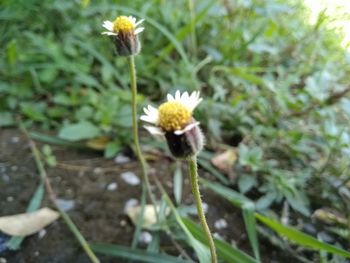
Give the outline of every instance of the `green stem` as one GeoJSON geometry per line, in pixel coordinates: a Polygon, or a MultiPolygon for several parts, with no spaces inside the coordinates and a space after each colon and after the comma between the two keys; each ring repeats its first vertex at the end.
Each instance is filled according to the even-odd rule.
{"type": "MultiPolygon", "coordinates": [[[[155,211],[156,209],[156,203],[155,198],[152,192],[151,192],[149,179],[148,175],[147,164],[145,159],[142,153],[139,141],[138,129],[137,108],[137,93],[136,72],[135,65],[133,56],[129,56],[128,59],[129,68],[130,76],[130,82],[132,93],[132,113],[133,135],[134,143],[136,151],[136,154],[141,164],[143,180],[146,185],[146,189],[152,202],[154,206],[155,211]]],[[[157,212],[156,210],[156,214],[157,216],[157,212]]]]}
{"type": "Polygon", "coordinates": [[[190,170],[191,183],[192,189],[192,193],[193,193],[197,209],[198,216],[200,220],[202,226],[206,234],[210,250],[211,256],[211,262],[213,263],[217,263],[217,259],[215,245],[210,230],[206,221],[205,215],[203,209],[200,194],[198,182],[197,160],[197,156],[192,156],[188,158],[188,162],[190,170]]]}

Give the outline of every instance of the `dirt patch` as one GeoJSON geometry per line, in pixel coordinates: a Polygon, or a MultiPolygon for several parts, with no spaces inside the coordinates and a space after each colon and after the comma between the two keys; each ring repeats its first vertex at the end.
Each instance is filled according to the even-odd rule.
{"type": "MultiPolygon", "coordinates": [[[[105,160],[99,153],[88,151],[81,151],[53,146],[53,151],[60,165],[47,169],[49,176],[55,192],[60,199],[74,201],[74,207],[67,212],[89,242],[109,243],[130,246],[133,237],[134,227],[123,212],[126,202],[132,198],[139,199],[141,194],[141,185],[129,185],[120,177],[123,172],[133,171],[137,175],[141,175],[137,161],[133,160],[124,164],[117,164],[112,160],[105,160]],[[115,187],[108,187],[113,183],[115,187]]],[[[1,130],[0,138],[0,215],[23,213],[39,182],[39,179],[27,140],[16,130],[1,130]]],[[[25,239],[20,250],[3,252],[0,256],[10,262],[22,263],[73,262],[90,262],[62,220],[59,220],[46,228],[41,234],[35,234],[25,239]]],[[[234,243],[240,248],[251,254],[251,250],[245,232],[240,210],[236,209],[225,200],[219,198],[209,191],[203,191],[203,201],[209,205],[208,221],[212,230],[217,233],[227,241],[234,243]],[[215,223],[219,219],[226,219],[227,227],[219,230],[214,227],[215,223]]],[[[172,192],[172,176],[168,169],[173,163],[164,157],[152,163],[153,171],[166,188],[170,195],[172,192]]],[[[271,248],[262,245],[263,262],[273,262],[276,257],[281,259],[281,255],[271,253],[271,248]]],[[[189,180],[185,179],[183,202],[192,205],[193,201],[190,191],[189,180]]],[[[120,259],[101,257],[102,262],[125,262],[120,259]]],[[[212,179],[209,174],[201,171],[202,176],[212,179]]],[[[51,207],[50,203],[46,198],[43,205],[51,207]]]]}

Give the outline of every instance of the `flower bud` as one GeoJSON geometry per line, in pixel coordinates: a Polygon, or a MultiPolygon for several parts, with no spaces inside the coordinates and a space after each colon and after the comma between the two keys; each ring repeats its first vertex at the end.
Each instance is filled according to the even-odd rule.
{"type": "Polygon", "coordinates": [[[141,50],[141,46],[137,35],[145,29],[137,26],[143,22],[143,20],[136,22],[136,18],[129,16],[130,17],[122,16],[118,16],[114,22],[108,21],[104,21],[102,26],[108,30],[102,33],[113,37],[117,53],[121,56],[130,56],[138,54],[141,50]]]}

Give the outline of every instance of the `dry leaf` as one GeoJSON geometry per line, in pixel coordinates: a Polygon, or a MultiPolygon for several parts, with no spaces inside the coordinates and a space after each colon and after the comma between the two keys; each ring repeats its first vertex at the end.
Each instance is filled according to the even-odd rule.
{"type": "MultiPolygon", "coordinates": [[[[152,229],[152,225],[154,225],[157,221],[155,210],[153,205],[145,205],[144,210],[144,219],[143,221],[142,228],[147,229],[152,229]]],[[[126,210],[126,213],[135,225],[136,225],[142,208],[141,206],[133,206],[135,207],[131,207],[126,210]]],[[[170,210],[168,210],[167,209],[166,214],[169,214],[170,210]]],[[[159,210],[159,207],[157,207],[157,210],[159,210]]]]}
{"type": "Polygon", "coordinates": [[[237,159],[237,157],[236,153],[233,149],[229,149],[224,152],[217,155],[213,157],[211,161],[214,166],[222,172],[226,173],[227,174],[231,174],[232,172],[232,168],[237,159]]]}
{"type": "Polygon", "coordinates": [[[319,209],[318,209],[313,213],[312,217],[316,218],[319,220],[324,222],[328,224],[336,224],[340,225],[347,226],[347,220],[345,216],[338,212],[338,211],[327,208],[319,209]]]}
{"type": "Polygon", "coordinates": [[[101,136],[101,137],[94,138],[87,141],[87,146],[92,149],[97,150],[103,150],[108,146],[106,145],[110,142],[110,138],[105,136],[101,136]]]}
{"type": "Polygon", "coordinates": [[[27,236],[35,233],[39,231],[48,225],[53,222],[59,217],[59,213],[55,211],[48,208],[42,208],[34,212],[18,214],[16,215],[6,216],[0,217],[0,230],[6,234],[13,236],[27,236]]]}

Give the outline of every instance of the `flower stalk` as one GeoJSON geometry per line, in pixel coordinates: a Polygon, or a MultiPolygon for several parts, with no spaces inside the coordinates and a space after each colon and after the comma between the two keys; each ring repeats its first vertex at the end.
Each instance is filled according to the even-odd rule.
{"type": "MultiPolygon", "coordinates": [[[[136,154],[140,162],[142,169],[142,174],[143,180],[145,184],[145,189],[148,193],[151,201],[154,206],[155,211],[156,209],[156,201],[154,196],[150,188],[150,183],[148,175],[147,163],[142,153],[139,140],[138,129],[137,106],[137,91],[136,72],[134,58],[134,56],[128,56],[127,58],[129,67],[130,77],[130,81],[132,97],[132,123],[133,137],[135,148],[136,154]]],[[[156,214],[157,216],[157,211],[156,214]]]]}
{"type": "Polygon", "coordinates": [[[197,210],[197,213],[201,224],[205,232],[209,246],[211,255],[211,262],[213,263],[217,263],[217,258],[215,246],[214,241],[207,223],[206,221],[205,214],[203,208],[201,199],[200,194],[198,182],[197,160],[196,154],[187,158],[190,172],[190,179],[192,188],[192,192],[194,197],[197,210]]]}

